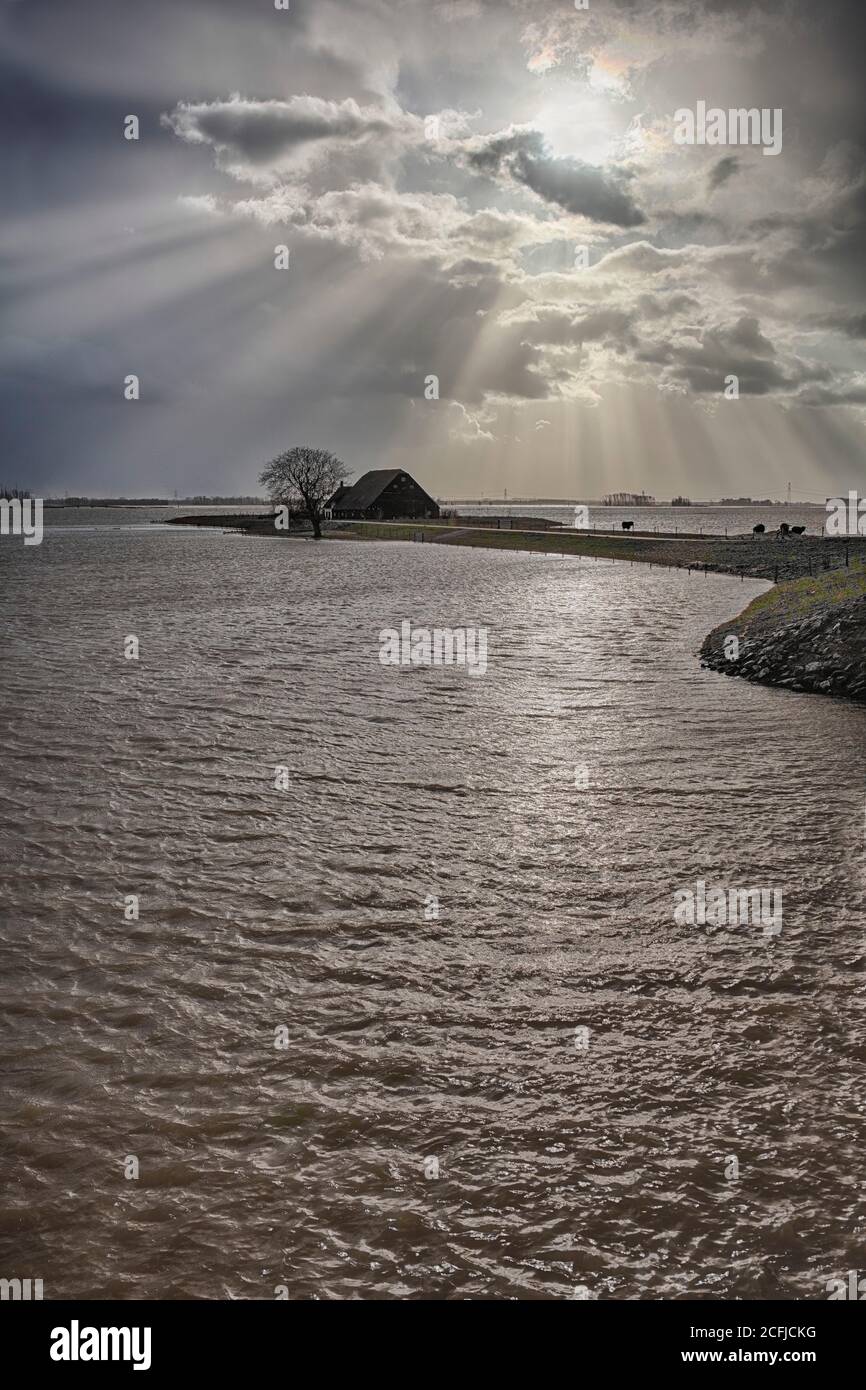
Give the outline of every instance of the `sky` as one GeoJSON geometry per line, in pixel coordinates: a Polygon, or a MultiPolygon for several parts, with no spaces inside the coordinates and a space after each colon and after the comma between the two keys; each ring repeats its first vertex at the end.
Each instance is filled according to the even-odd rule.
{"type": "Polygon", "coordinates": [[[0,0],[1,188],[0,479],[38,494],[146,495],[250,493],[266,461],[297,443],[333,450],[355,478],[368,468],[405,467],[436,497],[600,497],[605,491],[642,490],[664,497],[785,496],[815,501],[862,485],[866,395],[866,87],[861,76],[866,22],[862,1],[592,0],[360,0],[191,0],[0,0]],[[780,111],[781,149],[768,155],[760,144],[680,144],[677,111],[708,108],[780,111]],[[139,399],[126,399],[125,381],[138,377],[139,399]],[[133,114],[140,138],[124,138],[133,114]]]}

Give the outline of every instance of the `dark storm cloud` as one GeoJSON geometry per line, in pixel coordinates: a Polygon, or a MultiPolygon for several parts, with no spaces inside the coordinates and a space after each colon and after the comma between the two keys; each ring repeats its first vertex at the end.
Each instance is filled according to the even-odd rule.
{"type": "Polygon", "coordinates": [[[866,338],[866,313],[851,315],[841,313],[821,316],[816,320],[816,324],[823,327],[840,331],[851,338],[861,340],[866,338]]]}
{"type": "MultiPolygon", "coordinates": [[[[451,411],[567,397],[576,363],[600,394],[610,382],[684,388],[680,402],[719,391],[725,374],[740,374],[741,392],[838,416],[810,438],[839,460],[842,439],[858,442],[866,327],[866,186],[863,179],[862,5],[718,0],[609,0],[577,15],[567,0],[462,0],[455,6],[411,0],[299,0],[281,15],[266,0],[43,0],[38,4],[0,3],[0,114],[6,134],[0,167],[8,229],[0,242],[0,288],[6,288],[0,407],[5,452],[39,480],[123,490],[250,488],[260,463],[297,431],[375,467],[413,419],[436,431],[451,411]],[[693,95],[720,105],[785,106],[785,148],[776,161],[755,151],[667,149],[663,118],[693,95]],[[419,383],[429,371],[440,375],[443,411],[419,403],[419,383]],[[124,404],[117,383],[128,370],[141,373],[142,401],[124,404]],[[127,111],[141,115],[142,140],[130,146],[119,133],[127,111]],[[272,267],[275,242],[290,243],[292,268],[282,279],[272,267]],[[571,271],[575,240],[591,244],[590,270],[571,271]],[[426,138],[424,119],[442,112],[442,140],[426,138]],[[647,143],[626,138],[642,112],[647,143]]],[[[554,430],[533,434],[533,483],[550,461],[554,430]]],[[[735,467],[728,419],[712,444],[735,467]]],[[[469,480],[474,457],[456,450],[454,472],[469,480]]],[[[445,458],[448,434],[429,435],[430,457],[445,458]]]]}
{"type": "Polygon", "coordinates": [[[591,220],[623,227],[634,227],[646,222],[645,215],[635,203],[628,189],[628,175],[622,170],[605,170],[572,158],[554,158],[547,152],[542,134],[532,130],[520,130],[497,136],[468,154],[467,161],[471,168],[492,177],[504,172],[548,202],[570,213],[584,216],[591,220]]]}
{"type": "MultiPolygon", "coordinates": [[[[694,392],[721,394],[726,377],[736,375],[740,395],[765,395],[772,391],[787,393],[811,383],[828,381],[832,375],[827,367],[805,361],[793,355],[784,356],[762,332],[755,317],[743,316],[733,324],[716,326],[661,346],[656,356],[648,359],[668,364],[667,379],[687,384],[694,392]]],[[[818,404],[817,391],[811,403],[818,404]]]]}
{"type": "Polygon", "coordinates": [[[352,99],[337,103],[310,96],[297,96],[288,101],[245,101],[238,96],[226,102],[181,105],[163,118],[166,126],[189,143],[208,143],[228,155],[255,164],[268,162],[298,147],[324,141],[343,140],[355,141],[368,136],[383,135],[393,130],[393,125],[378,112],[364,111],[352,99]]]}
{"type": "Polygon", "coordinates": [[[736,155],[722,157],[716,162],[708,174],[707,183],[708,191],[713,192],[728,182],[741,167],[741,161],[736,155]]]}

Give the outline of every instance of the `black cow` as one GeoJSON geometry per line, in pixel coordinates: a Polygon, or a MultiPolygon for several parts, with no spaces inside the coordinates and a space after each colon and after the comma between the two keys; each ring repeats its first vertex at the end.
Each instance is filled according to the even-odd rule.
{"type": "Polygon", "coordinates": [[[621,523],[623,531],[627,531],[632,529],[634,525],[634,521],[624,521],[621,523]]]}
{"type": "Polygon", "coordinates": [[[765,526],[763,523],[759,523],[753,527],[753,535],[760,535],[764,534],[765,530],[765,526]]]}
{"type": "Polygon", "coordinates": [[[788,523],[782,522],[779,527],[778,534],[780,538],[784,538],[788,535],[790,531],[790,527],[788,523]]]}
{"type": "Polygon", "coordinates": [[[799,535],[803,535],[806,529],[805,525],[800,525],[796,526],[792,526],[790,529],[792,534],[799,535]]]}

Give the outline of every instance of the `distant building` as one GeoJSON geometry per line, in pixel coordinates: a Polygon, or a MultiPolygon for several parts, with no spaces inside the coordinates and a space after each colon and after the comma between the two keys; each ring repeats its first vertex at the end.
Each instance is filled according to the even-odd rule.
{"type": "Polygon", "coordinates": [[[615,507],[630,506],[651,506],[656,505],[656,499],[651,495],[644,492],[639,493],[627,492],[608,493],[602,500],[602,505],[615,507]]]}
{"type": "Polygon", "coordinates": [[[326,516],[336,520],[358,520],[434,519],[439,517],[439,506],[406,471],[398,469],[368,471],[356,482],[348,487],[342,483],[327,503],[326,516]]]}

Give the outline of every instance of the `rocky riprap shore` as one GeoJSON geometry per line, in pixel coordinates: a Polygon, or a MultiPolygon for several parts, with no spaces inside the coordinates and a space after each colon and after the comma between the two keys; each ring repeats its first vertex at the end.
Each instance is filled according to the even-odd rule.
{"type": "Polygon", "coordinates": [[[815,581],[807,579],[780,586],[757,599],[742,614],[710,632],[701,649],[702,664],[723,673],[792,690],[835,695],[866,703],[866,569],[858,568],[845,574],[836,573],[815,581]],[[738,651],[729,640],[732,636],[738,639],[738,651]]]}

